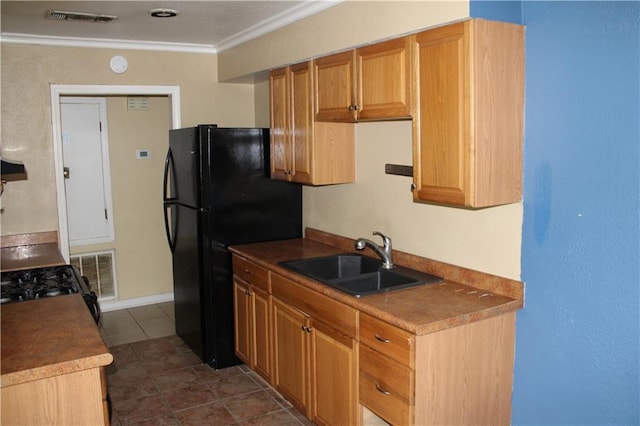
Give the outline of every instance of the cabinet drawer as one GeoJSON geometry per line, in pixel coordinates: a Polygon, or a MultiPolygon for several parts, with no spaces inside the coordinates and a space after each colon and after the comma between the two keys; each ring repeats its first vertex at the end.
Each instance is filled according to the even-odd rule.
{"type": "MultiPolygon", "coordinates": [[[[404,401],[410,404],[412,397],[412,390],[413,370],[396,362],[364,345],[360,345],[360,353],[359,357],[361,374],[364,373],[376,381],[381,390],[385,390],[391,393],[395,397],[404,401]]],[[[378,393],[384,394],[382,391],[378,393]]]]}
{"type": "Polygon", "coordinates": [[[359,382],[360,402],[368,408],[392,424],[409,424],[412,416],[414,374],[412,370],[382,355],[363,345],[360,345],[360,369],[359,382]]]}
{"type": "Polygon", "coordinates": [[[269,271],[266,269],[238,256],[234,255],[232,261],[233,273],[239,278],[248,283],[260,288],[266,292],[270,293],[268,282],[268,277],[269,271]]]}
{"type": "Polygon", "coordinates": [[[357,333],[357,325],[358,311],[344,304],[294,282],[275,273],[271,277],[273,295],[309,315],[315,319],[330,325],[337,330],[351,337],[356,337],[357,333]]]}
{"type": "Polygon", "coordinates": [[[413,354],[415,346],[415,336],[408,332],[364,313],[360,313],[360,341],[379,352],[408,367],[413,367],[413,354]]]}

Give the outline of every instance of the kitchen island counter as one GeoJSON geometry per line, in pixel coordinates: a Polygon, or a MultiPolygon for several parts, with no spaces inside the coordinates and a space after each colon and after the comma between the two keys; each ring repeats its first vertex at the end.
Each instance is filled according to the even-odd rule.
{"type": "MultiPolygon", "coordinates": [[[[260,265],[289,279],[419,336],[512,312],[522,308],[524,303],[524,284],[517,281],[443,263],[396,251],[393,255],[396,264],[442,277],[442,282],[361,297],[354,297],[296,273],[280,265],[279,262],[355,251],[354,240],[312,229],[306,229],[306,238],[231,246],[232,251],[260,265]]],[[[364,251],[367,255],[378,258],[372,251],[364,251]]]]}
{"type": "Polygon", "coordinates": [[[114,360],[106,346],[82,296],[78,294],[67,295],[3,305],[0,342],[0,386],[2,394],[2,424],[20,423],[35,424],[43,421],[50,424],[69,424],[79,422],[85,424],[108,424],[106,405],[106,385],[103,368],[114,360]]]}

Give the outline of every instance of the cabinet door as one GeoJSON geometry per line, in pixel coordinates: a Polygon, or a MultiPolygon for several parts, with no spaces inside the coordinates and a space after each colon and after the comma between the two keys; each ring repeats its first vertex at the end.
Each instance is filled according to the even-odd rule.
{"type": "Polygon", "coordinates": [[[251,315],[249,286],[239,280],[234,279],[234,299],[235,353],[248,366],[253,367],[251,344],[252,334],[250,314],[251,315]]]}
{"type": "Polygon", "coordinates": [[[289,180],[290,173],[289,173],[291,158],[290,137],[289,132],[290,123],[289,110],[289,79],[288,68],[285,67],[271,72],[270,77],[270,138],[271,160],[271,175],[272,179],[289,180]]]}
{"type": "Polygon", "coordinates": [[[291,78],[291,114],[292,126],[290,133],[290,137],[292,145],[292,164],[290,168],[293,170],[292,181],[303,183],[311,183],[312,179],[313,150],[312,149],[314,129],[313,124],[313,89],[311,63],[306,61],[306,63],[295,65],[290,67],[291,73],[290,80],[291,78]]]}
{"type": "Polygon", "coordinates": [[[274,335],[274,353],[275,361],[274,382],[276,389],[284,395],[291,403],[308,416],[309,387],[308,370],[308,345],[309,334],[307,330],[309,326],[309,317],[305,314],[280,301],[273,297],[274,335]]]}
{"type": "Polygon", "coordinates": [[[252,326],[253,334],[252,338],[253,358],[255,362],[254,369],[269,381],[271,375],[271,358],[270,337],[271,333],[270,326],[270,311],[269,294],[254,286],[251,291],[252,309],[252,326]]]}
{"type": "Polygon", "coordinates": [[[337,425],[354,425],[358,423],[357,418],[358,403],[357,390],[357,365],[356,361],[357,353],[357,341],[336,331],[330,327],[312,320],[311,336],[311,351],[312,403],[312,419],[316,424],[337,425]]]}
{"type": "Polygon", "coordinates": [[[355,92],[354,73],[355,59],[355,51],[350,51],[319,58],[314,60],[315,98],[315,121],[355,122],[357,110],[355,92]]]}
{"type": "Polygon", "coordinates": [[[445,26],[417,34],[414,51],[415,56],[414,93],[415,104],[414,121],[414,200],[479,208],[517,202],[522,200],[522,159],[524,84],[524,28],[520,25],[476,19],[445,26]]]}
{"type": "Polygon", "coordinates": [[[411,37],[404,37],[356,49],[356,59],[358,99],[358,107],[357,116],[358,120],[411,118],[411,64],[410,45],[411,37]]]}
{"type": "Polygon", "coordinates": [[[469,196],[470,160],[470,141],[469,128],[470,124],[469,95],[469,38],[465,31],[465,22],[423,32],[416,35],[416,54],[417,70],[415,76],[417,115],[414,119],[414,159],[413,163],[415,184],[414,199],[449,204],[465,205],[469,196]]]}

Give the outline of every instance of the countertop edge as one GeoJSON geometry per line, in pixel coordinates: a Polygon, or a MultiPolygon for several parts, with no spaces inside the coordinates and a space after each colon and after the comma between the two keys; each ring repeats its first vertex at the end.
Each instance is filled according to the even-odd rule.
{"type": "Polygon", "coordinates": [[[0,377],[0,388],[3,388],[38,380],[47,379],[53,377],[85,370],[107,366],[113,362],[113,355],[108,352],[88,357],[40,367],[3,374],[0,377]]]}

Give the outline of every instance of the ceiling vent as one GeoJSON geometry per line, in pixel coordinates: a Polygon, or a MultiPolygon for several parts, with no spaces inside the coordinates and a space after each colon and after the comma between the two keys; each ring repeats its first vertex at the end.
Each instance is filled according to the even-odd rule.
{"type": "Polygon", "coordinates": [[[45,16],[47,19],[63,21],[74,21],[97,22],[111,22],[118,18],[116,16],[110,15],[106,15],[90,13],[75,12],[48,10],[45,16]]]}

